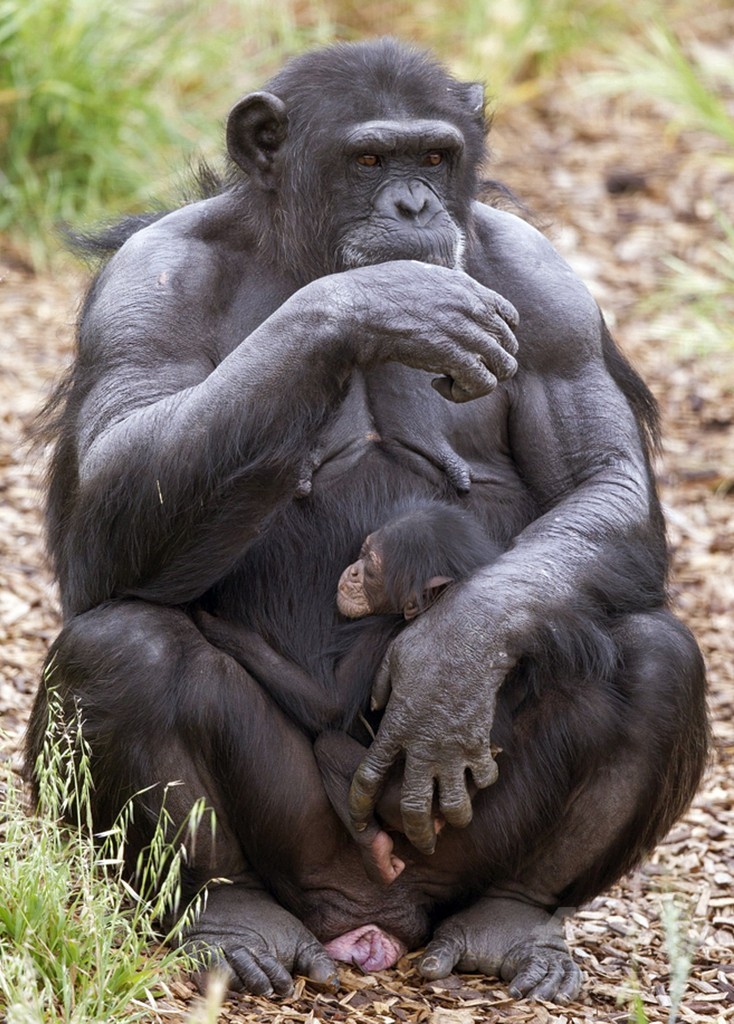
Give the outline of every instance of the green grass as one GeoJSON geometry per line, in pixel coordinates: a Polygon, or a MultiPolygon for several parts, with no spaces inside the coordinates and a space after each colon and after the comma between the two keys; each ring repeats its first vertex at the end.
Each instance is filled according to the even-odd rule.
{"type": "Polygon", "coordinates": [[[219,150],[226,107],[289,52],[295,52],[332,28],[331,22],[301,29],[288,4],[246,0],[211,5],[201,0],[170,4],[163,0],[141,0],[133,5],[109,0],[0,0],[0,183],[3,201],[0,207],[0,231],[39,265],[58,247],[56,232],[62,222],[78,226],[144,208],[176,192],[188,159],[219,150]]]}
{"type": "Polygon", "coordinates": [[[734,350],[734,225],[724,217],[719,217],[723,238],[711,246],[709,256],[696,266],[674,257],[665,258],[668,273],[664,279],[661,293],[652,305],[658,314],[651,326],[651,336],[675,341],[680,352],[685,356],[714,355],[718,352],[734,350]]]}
{"type": "Polygon", "coordinates": [[[0,230],[40,265],[58,245],[53,234],[60,221],[78,226],[144,207],[173,193],[188,158],[220,151],[221,121],[237,95],[260,84],[285,58],[313,44],[390,33],[436,49],[460,75],[489,81],[490,91],[508,104],[529,96],[561,61],[582,50],[612,47],[631,22],[622,0],[453,0],[424,0],[419,19],[414,3],[401,0],[364,5],[353,0],[221,0],[215,3],[193,0],[174,5],[161,0],[139,0],[133,5],[110,0],[0,0],[0,180],[4,200],[0,210],[0,230]]]}
{"type": "Polygon", "coordinates": [[[661,916],[665,935],[665,946],[670,965],[670,975],[668,991],[671,1002],[668,1019],[670,1024],[676,1024],[692,966],[694,944],[688,932],[686,919],[679,905],[671,898],[663,899],[661,916]]]}
{"type": "MultiPolygon", "coordinates": [[[[686,914],[673,896],[663,896],[660,905],[660,916],[663,927],[665,952],[670,966],[667,989],[670,1001],[665,1024],[678,1024],[680,1010],[690,975],[693,961],[693,954],[696,944],[690,932],[690,914],[686,914]]],[[[637,974],[633,968],[628,988],[621,993],[619,1003],[629,1005],[629,1024],[649,1024],[637,974]]]]}
{"type": "Polygon", "coordinates": [[[644,97],[657,99],[668,106],[671,131],[695,130],[704,131],[721,140],[731,150],[727,156],[734,164],[734,116],[731,112],[731,102],[734,97],[734,64],[728,51],[703,44],[693,37],[685,45],[658,11],[650,23],[641,20],[638,33],[616,54],[615,69],[593,76],[592,88],[613,93],[632,92],[644,97]]]}
{"type": "Polygon", "coordinates": [[[599,54],[616,48],[633,25],[628,6],[618,0],[514,0],[476,0],[467,4],[438,4],[430,35],[425,41],[452,62],[460,73],[487,82],[489,91],[504,108],[524,101],[552,86],[552,77],[568,60],[588,52],[599,54]]]}
{"type": "Polygon", "coordinates": [[[188,71],[186,60],[188,11],[151,15],[140,8],[107,0],[0,0],[0,162],[4,203],[0,207],[0,232],[26,236],[33,257],[40,259],[50,243],[49,234],[60,220],[76,223],[88,216],[142,203],[151,174],[160,186],[168,156],[186,149],[185,121],[162,85],[176,76],[184,80],[188,71]]]}
{"type": "Polygon", "coordinates": [[[677,355],[686,358],[716,358],[718,354],[734,352],[734,223],[722,213],[718,213],[714,221],[720,238],[709,243],[695,261],[687,261],[674,256],[661,256],[663,267],[656,292],[642,299],[638,307],[639,319],[647,321],[648,338],[673,346],[677,355]]]}
{"type": "Polygon", "coordinates": [[[7,791],[0,823],[2,854],[0,862],[0,1018],[12,1024],[131,1024],[136,1020],[158,1021],[153,1001],[166,993],[166,981],[186,970],[190,963],[183,952],[166,947],[155,923],[178,905],[181,850],[176,851],[166,840],[166,819],[162,816],[147,858],[134,887],[122,877],[122,849],[132,810],[129,805],[111,831],[96,841],[91,837],[89,803],[90,780],[88,753],[78,730],[63,725],[56,707],[51,718],[48,741],[40,762],[40,800],[37,817],[28,816],[19,783],[9,771],[6,780],[7,791]],[[66,827],[59,819],[70,814],[79,827],[66,827]]]}

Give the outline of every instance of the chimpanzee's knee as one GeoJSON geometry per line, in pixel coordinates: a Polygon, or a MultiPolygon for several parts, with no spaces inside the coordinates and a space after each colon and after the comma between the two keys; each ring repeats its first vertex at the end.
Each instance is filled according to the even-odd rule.
{"type": "Polygon", "coordinates": [[[630,616],[618,628],[622,661],[619,677],[619,688],[631,705],[628,720],[628,735],[636,745],[649,752],[650,761],[657,766],[657,774],[665,777],[676,772],[683,807],[691,800],[705,766],[708,743],[705,673],[702,655],[690,631],[669,612],[661,610],[653,613],[630,616]]]}
{"type": "Polygon", "coordinates": [[[585,802],[578,801],[573,813],[596,823],[595,831],[608,837],[599,843],[599,853],[580,866],[572,883],[564,889],[560,898],[575,906],[605,889],[647,856],[687,808],[695,794],[707,762],[708,728],[705,695],[705,674],[702,656],[690,632],[666,610],[651,613],[630,616],[621,622],[617,630],[621,662],[613,690],[622,710],[617,714],[623,728],[613,761],[587,786],[585,802]]]}
{"type": "Polygon", "coordinates": [[[93,765],[105,764],[104,770],[95,774],[95,787],[103,786],[101,778],[123,791],[138,787],[136,750],[150,744],[153,752],[171,729],[171,700],[166,698],[175,677],[188,662],[195,633],[183,612],[135,601],[114,601],[70,619],[50,649],[30,719],[26,742],[26,769],[32,781],[49,732],[49,715],[54,716],[57,734],[62,725],[81,732],[92,753],[93,765]]]}
{"type": "Polygon", "coordinates": [[[186,655],[192,630],[190,620],[179,610],[137,601],[122,600],[109,602],[73,618],[66,625],[50,650],[45,676],[47,683],[65,688],[78,684],[86,689],[111,677],[130,678],[136,674],[156,679],[166,675],[177,661],[186,655]]]}

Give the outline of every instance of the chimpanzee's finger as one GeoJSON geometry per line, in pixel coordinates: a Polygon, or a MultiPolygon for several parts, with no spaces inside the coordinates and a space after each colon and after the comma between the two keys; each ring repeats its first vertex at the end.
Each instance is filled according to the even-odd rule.
{"type": "Polygon", "coordinates": [[[498,767],[489,748],[480,755],[472,760],[469,767],[470,767],[473,779],[478,789],[483,789],[495,783],[498,777],[499,772],[498,767]]]}
{"type": "Polygon", "coordinates": [[[512,303],[499,293],[495,293],[495,299],[494,301],[496,310],[499,315],[509,326],[514,331],[519,324],[520,319],[518,311],[512,303]]]}
{"type": "Polygon", "coordinates": [[[390,662],[391,652],[391,648],[388,648],[374,679],[370,704],[371,710],[375,711],[383,709],[387,705],[391,690],[391,666],[390,662]]]}
{"type": "Polygon", "coordinates": [[[357,831],[363,831],[372,821],[376,802],[388,772],[400,752],[400,745],[383,734],[379,733],[354,775],[349,792],[349,811],[352,822],[357,831]]]}
{"type": "Polygon", "coordinates": [[[445,376],[432,379],[431,385],[443,398],[456,404],[460,404],[474,400],[479,397],[490,392],[496,385],[496,379],[487,377],[487,381],[486,390],[481,392],[469,391],[459,384],[451,376],[445,376]],[[494,380],[494,384],[491,384],[491,380],[494,380]]]}
{"type": "Polygon", "coordinates": [[[439,803],[440,809],[447,822],[451,825],[458,828],[464,828],[471,822],[473,814],[471,799],[467,787],[465,772],[463,768],[458,766],[441,774],[439,778],[439,803]]]}
{"type": "Polygon", "coordinates": [[[514,332],[519,324],[519,315],[515,307],[504,296],[480,286],[480,292],[472,296],[469,313],[473,322],[489,333],[507,352],[514,356],[520,349],[514,332]]]}
{"type": "Polygon", "coordinates": [[[291,975],[275,956],[266,952],[257,953],[257,961],[261,969],[270,981],[273,991],[278,995],[285,996],[289,995],[293,991],[294,985],[291,975]]]}
{"type": "Polygon", "coordinates": [[[340,982],[336,964],[319,942],[314,940],[299,949],[294,968],[297,973],[304,975],[312,981],[333,991],[338,990],[340,982]]]}
{"type": "Polygon", "coordinates": [[[287,971],[281,967],[285,975],[285,981],[278,971],[276,975],[279,988],[276,990],[268,974],[249,949],[242,947],[228,952],[227,956],[230,964],[246,991],[256,995],[271,995],[275,991],[282,995],[289,995],[293,988],[293,981],[287,971]]]}
{"type": "Polygon", "coordinates": [[[431,769],[423,762],[408,755],[406,760],[400,806],[405,835],[415,848],[425,855],[430,855],[434,852],[436,843],[436,834],[433,811],[434,777],[431,769]]]}
{"type": "Polygon", "coordinates": [[[434,937],[428,945],[418,964],[419,973],[424,977],[430,979],[438,979],[447,977],[465,954],[465,938],[463,932],[456,928],[445,927],[441,932],[434,937]]]}

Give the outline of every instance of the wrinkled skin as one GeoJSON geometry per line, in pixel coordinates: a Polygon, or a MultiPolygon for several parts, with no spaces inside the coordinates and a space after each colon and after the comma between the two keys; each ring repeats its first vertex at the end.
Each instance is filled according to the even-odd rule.
{"type": "Polygon", "coordinates": [[[453,917],[438,928],[420,961],[420,972],[427,978],[444,978],[456,967],[465,971],[496,976],[510,982],[510,993],[514,998],[528,997],[553,1000],[562,1004],[570,1002],[578,993],[583,975],[568,953],[559,919],[548,915],[541,909],[496,894],[453,917]],[[530,939],[517,941],[519,921],[530,939]],[[489,916],[492,920],[491,931],[486,927],[489,916]]]}
{"type": "MultiPolygon", "coordinates": [[[[92,287],[79,324],[79,360],[58,396],[47,522],[66,622],[49,655],[53,683],[68,711],[79,706],[92,757],[94,830],[108,829],[127,798],[139,792],[128,861],[148,844],[164,783],[175,780],[165,804],[176,830],[199,797],[217,813],[217,827],[188,838],[184,895],[213,880],[207,909],[182,940],[228,965],[234,984],[262,993],[287,994],[297,971],[334,985],[335,955],[372,969],[428,942],[419,970],[432,979],[463,968],[500,975],[514,994],[569,1001],[581,983],[553,915],[600,892],[649,851],[691,800],[705,763],[704,673],[696,643],[665,607],[666,552],[645,437],[655,427],[651,396],[617,351],[588,292],[543,238],[519,218],[473,202],[484,130],[477,87],[456,82],[427,60],[388,40],[305,55],[235,107],[228,123],[228,147],[239,177],[219,194],[117,235],[120,246],[92,287]],[[369,533],[407,496],[438,496],[474,513],[506,553],[448,591],[382,650],[370,712],[369,687],[350,696],[361,712],[344,727],[367,746],[366,718],[376,735],[352,781],[350,833],[327,797],[310,730],[269,691],[267,682],[206,637],[195,620],[199,610],[250,629],[316,680],[315,704],[336,691],[333,649],[346,650],[370,618],[343,626],[333,602],[339,576],[369,533]],[[372,829],[387,831],[404,870],[387,886],[368,878],[353,834],[372,829]],[[398,779],[402,833],[380,823],[379,794],[398,779]]],[[[34,707],[27,743],[30,772],[42,747],[49,699],[44,684],[34,707]]]]}
{"type": "Polygon", "coordinates": [[[205,919],[186,943],[188,954],[201,958],[203,975],[213,968],[224,972],[228,979],[228,987],[235,991],[244,989],[255,994],[286,995],[293,991],[292,974],[300,974],[325,987],[336,989],[339,983],[334,961],[324,948],[302,924],[262,893],[250,891],[232,893],[227,887],[211,886],[208,895],[209,916],[217,922],[212,930],[205,919]]]}
{"type": "Polygon", "coordinates": [[[402,611],[402,608],[392,608],[384,587],[384,574],[381,552],[375,547],[371,537],[366,537],[358,559],[346,567],[339,579],[337,590],[337,606],[340,613],[346,617],[354,619],[373,614],[384,614],[402,611]]]}

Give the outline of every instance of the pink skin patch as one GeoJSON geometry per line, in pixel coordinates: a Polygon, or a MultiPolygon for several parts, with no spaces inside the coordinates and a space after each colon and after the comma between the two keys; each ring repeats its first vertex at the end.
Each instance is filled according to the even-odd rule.
{"type": "Polygon", "coordinates": [[[407,950],[406,946],[396,938],[375,925],[369,924],[352,930],[336,938],[325,944],[325,949],[334,959],[357,966],[366,973],[382,970],[392,967],[407,950]]]}

